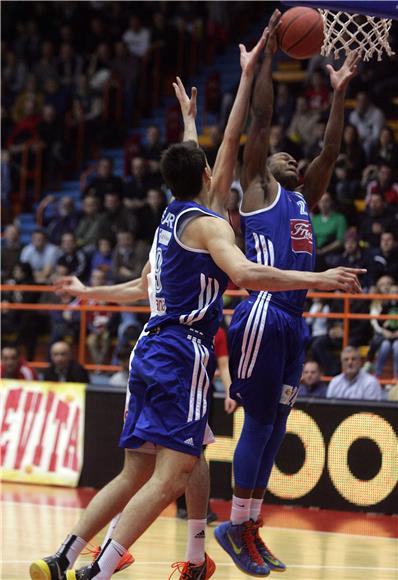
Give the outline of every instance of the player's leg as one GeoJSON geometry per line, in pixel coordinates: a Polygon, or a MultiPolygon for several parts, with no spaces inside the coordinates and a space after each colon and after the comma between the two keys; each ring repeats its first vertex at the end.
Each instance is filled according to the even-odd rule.
{"type": "MultiPolygon", "coordinates": [[[[101,580],[110,580],[120,559],[131,545],[138,539],[168,505],[180,495],[185,489],[190,475],[199,458],[192,455],[166,448],[160,448],[157,454],[154,472],[149,480],[135,495],[126,506],[116,527],[113,536],[103,548],[100,555],[89,568],[83,578],[101,580]]],[[[67,572],[67,580],[74,580],[79,577],[73,569],[67,572]]]]}

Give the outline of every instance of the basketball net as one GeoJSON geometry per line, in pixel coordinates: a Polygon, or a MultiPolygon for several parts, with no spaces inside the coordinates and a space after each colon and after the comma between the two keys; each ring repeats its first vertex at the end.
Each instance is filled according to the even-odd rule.
{"type": "Polygon", "coordinates": [[[324,25],[324,42],[322,46],[321,53],[324,57],[333,54],[335,59],[339,58],[339,54],[342,50],[346,55],[355,50],[360,50],[362,53],[362,60],[369,61],[376,52],[378,62],[382,59],[383,52],[390,56],[395,54],[390,47],[388,39],[391,26],[392,20],[360,14],[351,14],[340,11],[336,13],[323,9],[319,9],[324,25]]]}

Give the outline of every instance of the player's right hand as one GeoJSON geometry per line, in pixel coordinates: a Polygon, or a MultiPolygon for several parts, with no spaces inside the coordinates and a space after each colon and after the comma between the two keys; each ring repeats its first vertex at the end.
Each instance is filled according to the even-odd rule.
{"type": "Polygon", "coordinates": [[[339,267],[331,269],[325,271],[320,274],[319,283],[315,286],[319,290],[338,290],[349,293],[361,293],[361,286],[358,279],[358,276],[367,273],[366,269],[351,268],[343,267],[339,267]]]}
{"type": "Polygon", "coordinates": [[[86,286],[80,282],[80,280],[75,276],[66,276],[61,278],[54,283],[56,288],[55,293],[58,295],[79,296],[77,297],[83,296],[86,292],[86,286]]]}
{"type": "Polygon", "coordinates": [[[176,82],[173,82],[173,87],[175,91],[176,96],[180,104],[182,115],[186,117],[191,117],[196,118],[197,110],[196,98],[197,98],[197,87],[192,87],[191,92],[191,98],[189,98],[187,94],[184,86],[179,76],[176,77],[176,82]]]}
{"type": "Polygon", "coordinates": [[[224,409],[227,414],[233,414],[237,407],[237,402],[233,399],[226,395],[224,402],[224,409]]]}

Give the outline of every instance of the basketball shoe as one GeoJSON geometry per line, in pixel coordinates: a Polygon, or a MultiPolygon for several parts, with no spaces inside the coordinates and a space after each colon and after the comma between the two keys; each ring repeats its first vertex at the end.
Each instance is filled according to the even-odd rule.
{"type": "Polygon", "coordinates": [[[66,580],[66,571],[68,564],[68,562],[66,558],[62,556],[50,556],[42,559],[38,560],[31,564],[30,569],[30,576],[32,580],[66,580]]]}
{"type": "MultiPolygon", "coordinates": [[[[95,561],[99,555],[101,551],[101,546],[97,546],[92,549],[88,549],[88,553],[93,554],[93,562],[88,565],[75,570],[68,570],[66,573],[65,580],[87,580],[91,578],[93,573],[98,573],[99,568],[95,561]]],[[[133,564],[134,560],[133,556],[127,551],[122,557],[119,562],[113,573],[116,573],[128,567],[133,564]]]]}
{"type": "Polygon", "coordinates": [[[264,577],[270,575],[270,568],[260,555],[257,549],[253,532],[253,521],[245,522],[241,524],[235,525],[228,521],[216,527],[214,533],[216,539],[221,546],[231,557],[237,567],[243,572],[252,576],[264,577]]]}
{"type": "Polygon", "coordinates": [[[205,559],[203,563],[199,565],[196,565],[189,562],[177,562],[172,565],[173,571],[169,577],[169,580],[177,570],[180,574],[179,580],[206,580],[210,578],[214,574],[216,567],[215,562],[205,553],[205,559]]]}
{"type": "Polygon", "coordinates": [[[275,556],[264,542],[261,537],[259,532],[259,528],[263,526],[263,520],[261,516],[256,522],[251,521],[252,531],[253,536],[256,547],[258,552],[271,571],[276,572],[282,572],[286,571],[286,565],[275,556]]]}

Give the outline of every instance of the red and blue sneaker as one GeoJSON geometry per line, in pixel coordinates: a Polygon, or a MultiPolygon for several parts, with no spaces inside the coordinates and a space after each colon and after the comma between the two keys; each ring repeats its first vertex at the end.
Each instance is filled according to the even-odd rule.
{"type": "Polygon", "coordinates": [[[257,550],[263,560],[273,572],[284,572],[287,568],[285,564],[277,558],[275,556],[268,547],[265,543],[261,537],[259,532],[259,528],[263,526],[263,520],[261,516],[256,522],[251,521],[252,527],[252,532],[257,550]]]}
{"type": "Polygon", "coordinates": [[[214,533],[216,539],[220,545],[231,557],[237,567],[246,574],[258,577],[264,577],[270,575],[270,568],[259,553],[255,541],[255,537],[253,533],[253,522],[249,521],[238,525],[234,525],[228,521],[216,527],[214,533]]]}

